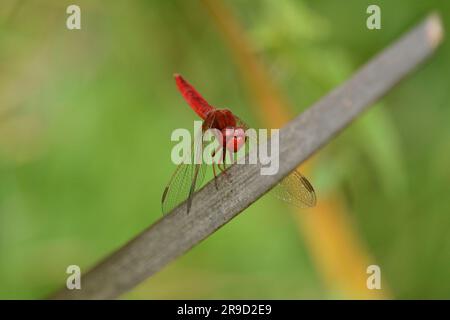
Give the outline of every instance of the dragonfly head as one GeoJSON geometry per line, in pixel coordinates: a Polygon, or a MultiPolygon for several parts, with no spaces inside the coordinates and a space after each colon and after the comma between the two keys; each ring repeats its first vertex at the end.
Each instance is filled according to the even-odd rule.
{"type": "Polygon", "coordinates": [[[204,122],[206,127],[220,130],[223,139],[222,146],[226,146],[227,150],[233,153],[237,152],[245,143],[246,141],[245,129],[243,127],[239,126],[234,115],[230,110],[226,109],[216,109],[208,114],[204,122]]]}
{"type": "Polygon", "coordinates": [[[234,128],[230,127],[222,130],[223,139],[224,139],[223,143],[229,151],[234,153],[238,151],[245,143],[247,138],[245,134],[245,130],[243,128],[239,127],[234,128]]]}

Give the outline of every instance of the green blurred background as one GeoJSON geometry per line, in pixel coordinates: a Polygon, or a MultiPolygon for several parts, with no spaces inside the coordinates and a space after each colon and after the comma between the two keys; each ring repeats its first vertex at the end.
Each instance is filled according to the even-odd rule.
{"type": "MultiPolygon", "coordinates": [[[[78,264],[84,271],[161,217],[160,200],[162,191],[175,167],[170,160],[172,130],[181,127],[191,128],[195,115],[186,105],[177,91],[172,76],[175,71],[184,74],[213,105],[229,108],[251,125],[261,126],[254,103],[224,40],[203,3],[196,1],[128,1],[2,0],[0,7],[0,298],[43,298],[65,283],[67,265],[78,264]],[[82,30],[66,30],[66,6],[78,4],[82,11],[82,30]]],[[[308,177],[316,188],[319,203],[326,194],[333,193],[346,204],[349,218],[362,246],[381,268],[383,283],[390,289],[390,298],[450,298],[450,117],[449,96],[450,60],[449,43],[445,41],[435,56],[318,153],[308,177]]],[[[450,1],[436,1],[324,1],[267,0],[257,1],[231,0],[225,2],[242,27],[257,59],[263,62],[273,80],[298,113],[346,79],[361,65],[433,10],[441,14],[446,30],[450,21],[450,1]],[[382,9],[382,30],[371,31],[366,28],[366,7],[377,3],[382,9]]],[[[258,201],[230,223],[182,257],[123,297],[140,299],[169,298],[355,298],[327,283],[310,254],[310,250],[288,206],[267,196],[258,201]]]]}

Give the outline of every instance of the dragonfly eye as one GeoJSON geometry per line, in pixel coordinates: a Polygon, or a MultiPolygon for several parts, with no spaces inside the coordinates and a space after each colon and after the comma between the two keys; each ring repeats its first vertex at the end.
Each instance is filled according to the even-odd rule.
{"type": "Polygon", "coordinates": [[[242,146],[246,142],[246,138],[245,131],[241,128],[228,128],[223,131],[224,140],[224,144],[230,152],[237,152],[242,146]]]}

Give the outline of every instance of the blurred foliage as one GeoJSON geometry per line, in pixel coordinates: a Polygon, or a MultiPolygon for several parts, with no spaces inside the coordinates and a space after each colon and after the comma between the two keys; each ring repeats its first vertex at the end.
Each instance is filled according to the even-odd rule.
{"type": "MultiPolygon", "coordinates": [[[[3,0],[0,9],[0,273],[0,298],[41,298],[65,283],[67,265],[78,264],[85,270],[161,217],[159,197],[174,168],[170,160],[170,133],[175,128],[192,126],[195,115],[185,104],[176,90],[172,77],[174,71],[183,74],[215,105],[232,109],[249,124],[259,126],[247,105],[251,102],[225,45],[201,4],[196,1],[76,1],[82,9],[82,31],[70,31],[65,28],[66,7],[74,1],[58,0],[3,0]]],[[[361,236],[382,270],[383,279],[389,286],[395,298],[450,298],[450,199],[447,194],[450,182],[450,110],[448,106],[449,46],[445,41],[434,58],[319,152],[311,179],[320,197],[328,192],[337,192],[345,199],[361,236]]],[[[440,11],[447,29],[450,18],[450,1],[345,1],[256,1],[232,0],[227,2],[243,24],[254,45],[255,55],[264,61],[274,79],[297,108],[298,113],[350,76],[352,72],[432,10],[440,11]],[[379,4],[382,9],[382,30],[372,32],[365,27],[368,4],[379,4]]],[[[264,197],[206,241],[128,294],[124,298],[335,298],[339,294],[325,290],[287,207],[276,200],[264,197]]]]}

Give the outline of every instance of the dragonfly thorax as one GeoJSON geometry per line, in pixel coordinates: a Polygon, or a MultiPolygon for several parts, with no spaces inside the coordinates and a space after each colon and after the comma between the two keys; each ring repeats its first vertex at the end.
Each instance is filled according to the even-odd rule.
{"type": "Polygon", "coordinates": [[[227,109],[214,109],[206,115],[203,126],[203,130],[210,129],[217,129],[221,131],[228,127],[232,128],[236,126],[236,122],[235,117],[231,111],[227,109]]]}

